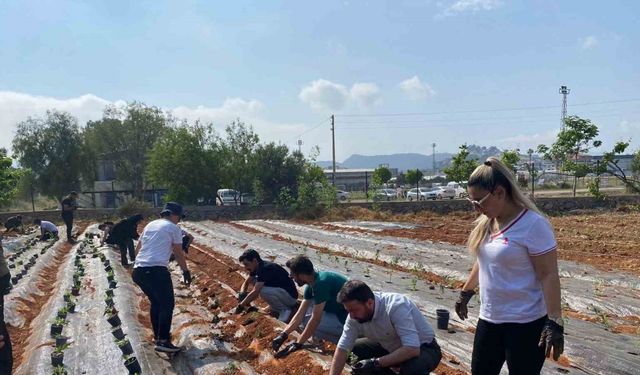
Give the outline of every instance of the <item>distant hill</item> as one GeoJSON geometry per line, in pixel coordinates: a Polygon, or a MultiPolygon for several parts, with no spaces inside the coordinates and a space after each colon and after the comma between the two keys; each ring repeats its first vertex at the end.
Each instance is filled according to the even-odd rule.
{"type": "MultiPolygon", "coordinates": [[[[384,164],[388,165],[391,168],[396,168],[401,171],[418,168],[424,170],[428,170],[432,168],[433,162],[432,155],[428,155],[416,153],[398,153],[400,154],[380,155],[367,155],[353,154],[341,163],[336,162],[336,168],[348,168],[352,169],[359,168],[365,168],[374,169],[384,164]]],[[[499,156],[502,151],[494,146],[487,147],[474,145],[469,145],[470,156],[481,161],[485,160],[488,156],[499,156]]],[[[436,153],[436,167],[441,170],[449,165],[453,154],[449,153],[436,153]]],[[[328,169],[332,167],[332,161],[317,161],[316,164],[323,168],[328,169]]]]}

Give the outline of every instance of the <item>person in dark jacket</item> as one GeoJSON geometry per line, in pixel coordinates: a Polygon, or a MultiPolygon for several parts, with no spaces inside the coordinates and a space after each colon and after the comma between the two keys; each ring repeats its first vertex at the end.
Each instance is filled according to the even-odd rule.
{"type": "Polygon", "coordinates": [[[124,267],[129,265],[127,258],[127,250],[132,263],[134,261],[136,256],[133,241],[138,239],[139,235],[137,229],[138,225],[143,219],[143,215],[138,214],[122,220],[115,224],[111,230],[106,240],[107,244],[117,245],[121,253],[121,262],[124,267]]]}
{"type": "Polygon", "coordinates": [[[5,232],[11,231],[12,230],[23,231],[22,215],[17,215],[9,218],[7,220],[4,224],[5,228],[5,232]]]}
{"type": "Polygon", "coordinates": [[[0,234],[0,337],[3,337],[0,341],[0,374],[6,374],[11,375],[13,363],[11,342],[4,318],[4,297],[11,289],[11,283],[10,281],[11,275],[4,256],[4,251],[2,245],[2,237],[0,234]]]}
{"type": "Polygon", "coordinates": [[[78,193],[73,190],[70,194],[63,198],[61,202],[62,209],[61,214],[63,220],[66,226],[67,240],[70,243],[76,243],[72,236],[72,230],[73,226],[74,214],[78,207],[77,201],[78,193]]]}

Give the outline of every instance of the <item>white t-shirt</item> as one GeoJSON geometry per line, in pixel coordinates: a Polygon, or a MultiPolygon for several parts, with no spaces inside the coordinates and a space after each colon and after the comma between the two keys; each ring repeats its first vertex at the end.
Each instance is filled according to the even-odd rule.
{"type": "Polygon", "coordinates": [[[43,232],[49,232],[56,233],[59,231],[58,230],[57,226],[52,223],[48,221],[41,221],[40,228],[45,231],[43,232]]]}
{"type": "Polygon", "coordinates": [[[535,212],[525,209],[511,223],[498,233],[488,235],[478,252],[479,277],[481,306],[479,315],[481,319],[494,323],[527,323],[540,318],[547,314],[541,283],[537,277],[530,256],[538,256],[557,250],[557,245],[553,230],[547,219],[535,212]]]}
{"type": "Polygon", "coordinates": [[[140,238],[141,244],[141,249],[135,260],[134,268],[143,267],[149,267],[160,266],[167,267],[169,262],[170,257],[173,252],[173,245],[181,245],[182,241],[182,234],[181,230],[177,225],[166,219],[159,219],[151,222],[145,227],[140,238]]]}

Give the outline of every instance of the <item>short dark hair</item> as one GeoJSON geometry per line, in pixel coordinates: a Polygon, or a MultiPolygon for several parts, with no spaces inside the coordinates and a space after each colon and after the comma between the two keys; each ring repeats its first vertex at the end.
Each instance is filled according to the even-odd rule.
{"type": "Polygon", "coordinates": [[[239,261],[242,262],[246,260],[247,261],[252,261],[257,258],[258,262],[262,260],[258,252],[254,249],[248,249],[243,252],[243,254],[239,257],[239,261]]]}
{"type": "Polygon", "coordinates": [[[104,230],[107,225],[108,224],[103,223],[101,224],[99,224],[98,229],[100,230],[104,230]]]}
{"type": "Polygon", "coordinates": [[[299,255],[291,259],[286,262],[286,266],[291,270],[291,273],[298,274],[314,275],[314,268],[313,264],[309,259],[309,258],[303,255],[299,255]]]}
{"type": "Polygon", "coordinates": [[[33,224],[38,225],[42,224],[41,223],[41,219],[35,219],[33,222],[33,224]]]}
{"type": "Polygon", "coordinates": [[[343,303],[351,301],[356,301],[364,303],[371,299],[375,299],[373,292],[367,284],[362,281],[358,280],[350,280],[345,283],[342,287],[340,291],[337,296],[337,303],[343,303]]]}

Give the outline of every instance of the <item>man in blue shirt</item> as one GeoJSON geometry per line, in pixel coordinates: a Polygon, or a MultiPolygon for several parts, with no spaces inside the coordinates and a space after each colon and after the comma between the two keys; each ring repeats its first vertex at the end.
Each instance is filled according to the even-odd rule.
{"type": "Polygon", "coordinates": [[[349,350],[357,357],[358,361],[352,368],[352,373],[357,375],[374,374],[388,375],[395,374],[390,367],[400,367],[400,375],[425,375],[435,369],[441,360],[441,351],[435,339],[434,331],[415,304],[404,295],[393,293],[374,293],[363,281],[351,280],[344,285],[338,295],[337,300],[344,305],[349,314],[341,337],[335,351],[329,375],[340,375],[345,365],[349,350]]]}

